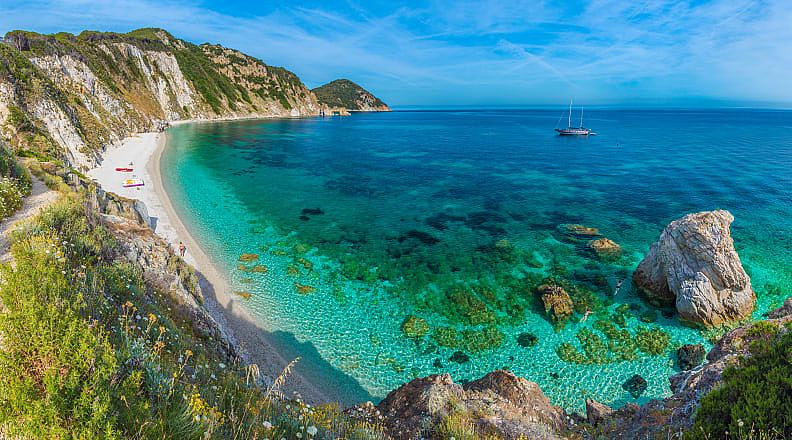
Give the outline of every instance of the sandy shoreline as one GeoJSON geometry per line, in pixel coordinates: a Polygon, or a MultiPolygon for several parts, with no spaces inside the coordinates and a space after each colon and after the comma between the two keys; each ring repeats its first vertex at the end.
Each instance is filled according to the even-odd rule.
{"type": "MultiPolygon", "coordinates": [[[[289,349],[291,355],[285,358],[275,346],[282,348],[286,339],[280,332],[272,332],[246,310],[240,301],[244,301],[233,293],[229,284],[218,268],[196,242],[176,213],[162,182],[160,160],[167,143],[167,133],[144,133],[127,138],[119,145],[110,147],[105,153],[103,163],[89,171],[88,175],[99,183],[104,190],[116,193],[124,197],[138,199],[145,203],[149,216],[155,219],[155,232],[168,242],[176,252],[179,240],[187,246],[185,260],[195,268],[200,280],[205,299],[205,306],[226,332],[243,349],[245,362],[258,364],[262,374],[271,378],[277,376],[299,351],[289,349]],[[124,188],[121,181],[131,175],[144,180],[145,186],[137,188],[124,188]],[[126,166],[132,163],[135,170],[132,174],[115,172],[115,167],[126,166]]],[[[319,380],[306,380],[306,374],[300,374],[299,367],[291,375],[284,390],[290,395],[296,392],[308,403],[320,403],[337,401],[346,385],[341,381],[331,379],[333,371],[327,371],[325,377],[322,366],[314,365],[310,377],[320,374],[319,380]]]]}

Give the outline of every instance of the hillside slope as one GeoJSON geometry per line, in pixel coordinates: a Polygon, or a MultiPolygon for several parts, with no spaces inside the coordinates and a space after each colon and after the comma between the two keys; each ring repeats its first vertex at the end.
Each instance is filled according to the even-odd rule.
{"type": "Polygon", "coordinates": [[[0,129],[13,147],[67,160],[75,167],[89,167],[97,161],[105,147],[134,133],[159,129],[171,120],[318,115],[322,106],[295,74],[283,68],[268,66],[261,61],[235,50],[208,44],[198,46],[174,37],[162,29],[141,29],[126,34],[106,33],[85,31],[78,35],[63,33],[44,35],[22,31],[9,31],[0,47],[0,129]]]}
{"type": "Polygon", "coordinates": [[[312,89],[320,103],[333,108],[342,107],[350,111],[390,111],[391,109],[382,101],[371,93],[352,81],[345,79],[338,79],[314,89],[312,89]]]}

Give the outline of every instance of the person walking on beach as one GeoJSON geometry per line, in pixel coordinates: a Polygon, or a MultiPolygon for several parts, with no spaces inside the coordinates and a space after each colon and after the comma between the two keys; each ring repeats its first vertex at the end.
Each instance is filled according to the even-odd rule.
{"type": "Polygon", "coordinates": [[[183,259],[184,255],[185,257],[186,247],[181,240],[179,243],[179,251],[180,255],[183,259]]]}

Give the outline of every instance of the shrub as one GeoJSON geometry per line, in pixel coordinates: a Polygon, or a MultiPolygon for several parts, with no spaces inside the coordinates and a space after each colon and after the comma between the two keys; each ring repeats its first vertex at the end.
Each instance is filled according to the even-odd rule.
{"type": "Polygon", "coordinates": [[[12,153],[0,143],[0,219],[10,216],[22,206],[25,196],[30,193],[31,185],[30,175],[16,161],[12,153]]]}
{"type": "Polygon", "coordinates": [[[727,431],[736,438],[760,438],[747,435],[752,432],[766,433],[765,438],[792,438],[792,365],[789,357],[792,352],[792,332],[786,332],[767,339],[761,338],[756,340],[748,346],[751,356],[744,358],[736,365],[728,367],[722,375],[722,384],[713,390],[702,399],[700,407],[696,413],[693,426],[685,438],[690,439],[725,438],[727,431]]]}
{"type": "Polygon", "coordinates": [[[746,336],[751,338],[764,337],[772,337],[776,335],[779,331],[779,327],[775,323],[767,321],[758,321],[748,328],[746,332],[746,336]]]}
{"type": "Polygon", "coordinates": [[[0,423],[7,427],[10,434],[28,438],[117,438],[118,433],[114,426],[110,393],[110,378],[116,367],[114,353],[103,332],[91,329],[91,324],[80,315],[83,304],[80,294],[71,296],[63,252],[55,239],[38,237],[13,248],[17,268],[4,267],[2,273],[3,283],[0,287],[0,297],[7,310],[0,317],[0,332],[3,336],[3,348],[0,352],[0,392],[3,400],[0,410],[0,423]]]}
{"type": "Polygon", "coordinates": [[[25,195],[18,183],[15,179],[4,177],[0,177],[0,218],[8,217],[18,210],[23,204],[25,195]]]}

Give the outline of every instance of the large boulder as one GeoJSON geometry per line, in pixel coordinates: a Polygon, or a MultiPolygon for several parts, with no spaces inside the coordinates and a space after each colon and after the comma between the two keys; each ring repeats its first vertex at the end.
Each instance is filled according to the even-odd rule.
{"type": "Polygon", "coordinates": [[[508,439],[527,438],[558,439],[568,428],[568,417],[561,408],[553,406],[537,384],[503,370],[499,370],[490,373],[480,379],[468,383],[463,386],[454,383],[448,374],[430,376],[414,380],[391,392],[378,406],[390,435],[399,439],[410,439],[422,437],[445,418],[451,416],[466,415],[478,433],[497,433],[502,438],[508,439]]]}
{"type": "Polygon", "coordinates": [[[710,327],[741,320],[750,316],[753,310],[756,298],[751,286],[750,279],[743,268],[730,235],[730,225],[734,218],[728,211],[718,210],[687,215],[669,224],[662,233],[658,241],[652,245],[649,252],[638,266],[633,276],[634,285],[650,304],[662,307],[675,306],[681,318],[689,322],[706,327],[710,327]]]}

